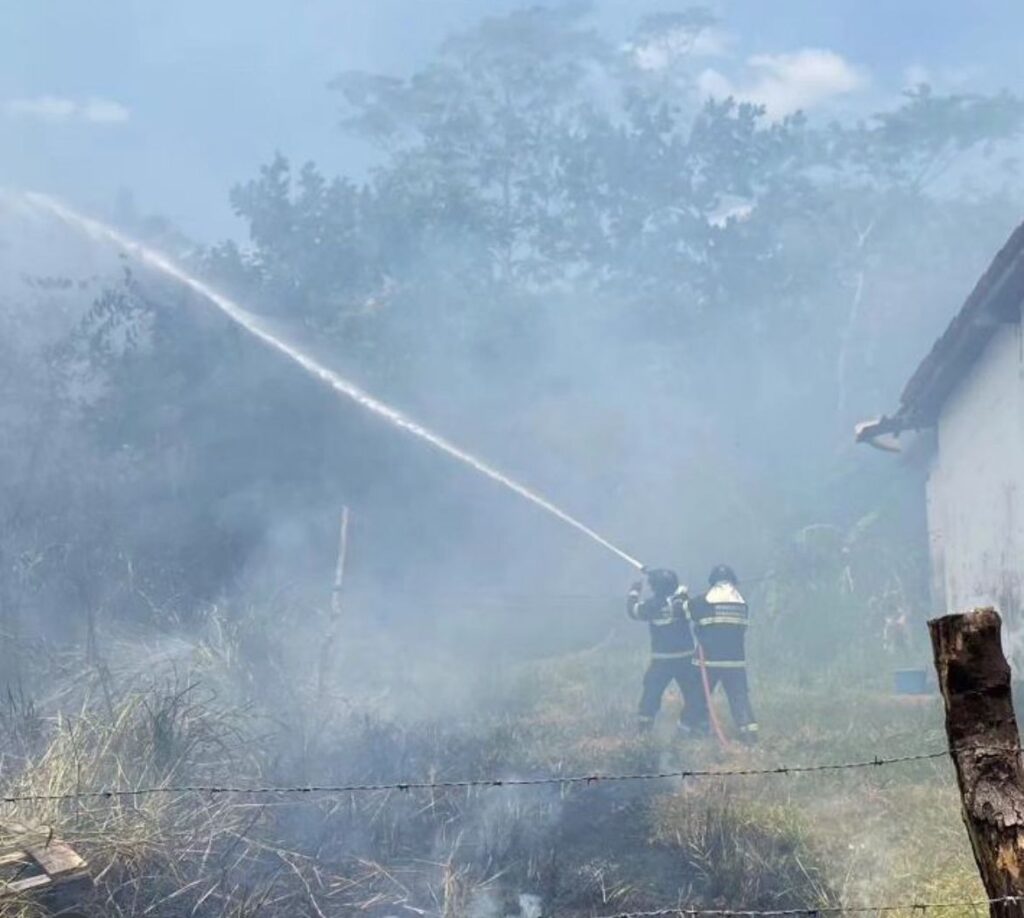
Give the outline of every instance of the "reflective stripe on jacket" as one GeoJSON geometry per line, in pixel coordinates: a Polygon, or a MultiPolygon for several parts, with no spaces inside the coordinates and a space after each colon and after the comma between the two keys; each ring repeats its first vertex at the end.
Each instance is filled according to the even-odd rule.
{"type": "Polygon", "coordinates": [[[733,583],[714,584],[704,595],[688,601],[688,612],[694,624],[697,640],[702,648],[705,665],[715,668],[739,668],[745,666],[745,633],[748,625],[749,611],[746,601],[733,583]]]}

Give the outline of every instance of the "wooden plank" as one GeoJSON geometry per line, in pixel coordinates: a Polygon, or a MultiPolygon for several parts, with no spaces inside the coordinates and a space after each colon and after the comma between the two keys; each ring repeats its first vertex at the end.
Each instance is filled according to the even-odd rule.
{"type": "Polygon", "coordinates": [[[66,873],[56,878],[47,875],[42,873],[16,880],[8,881],[0,880],[0,897],[7,895],[12,895],[67,886],[80,881],[90,883],[92,878],[86,869],[66,873]]]}
{"type": "Polygon", "coordinates": [[[31,877],[3,884],[2,890],[9,893],[18,894],[48,887],[53,884],[53,880],[45,874],[40,874],[31,877]]]}
{"type": "Polygon", "coordinates": [[[334,645],[340,625],[342,614],[342,592],[344,584],[347,555],[350,514],[348,506],[343,506],[341,512],[337,561],[331,595],[331,614],[325,636],[321,644],[317,673],[317,702],[322,705],[325,700],[326,680],[334,645]]]}
{"type": "Polygon", "coordinates": [[[0,832],[14,836],[26,836],[33,833],[45,835],[47,831],[39,827],[32,829],[21,823],[12,821],[0,822],[0,832]]]}
{"type": "Polygon", "coordinates": [[[26,863],[30,861],[29,855],[25,851],[18,850],[0,854],[0,867],[3,867],[18,864],[26,863]]]}
{"type": "Polygon", "coordinates": [[[49,845],[27,846],[25,849],[49,877],[56,879],[68,873],[85,870],[87,866],[86,861],[80,856],[67,844],[57,841],[52,841],[49,845]]]}
{"type": "Polygon", "coordinates": [[[23,866],[33,871],[33,875],[7,881],[0,879],[0,896],[46,891],[54,887],[69,885],[80,881],[91,882],[87,862],[66,843],[52,839],[47,843],[43,841],[33,845],[24,844],[21,849],[9,849],[0,854],[0,867],[12,867],[23,866]]]}

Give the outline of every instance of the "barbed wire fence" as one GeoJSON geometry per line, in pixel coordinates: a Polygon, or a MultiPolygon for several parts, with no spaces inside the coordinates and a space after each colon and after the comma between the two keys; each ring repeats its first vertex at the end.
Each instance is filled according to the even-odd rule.
{"type": "MultiPolygon", "coordinates": [[[[849,761],[731,769],[684,769],[634,773],[558,775],[529,778],[489,778],[440,781],[404,781],[385,783],[247,786],[226,784],[157,785],[131,788],[103,788],[51,794],[9,794],[0,796],[0,803],[8,805],[32,803],[92,800],[109,801],[159,795],[216,795],[231,794],[248,796],[319,795],[457,789],[503,789],[544,786],[592,785],[609,782],[655,781],[665,779],[776,777],[884,768],[919,762],[942,760],[967,752],[1022,752],[1019,747],[973,745],[964,747],[849,761]]],[[[1020,904],[1024,897],[1007,896],[985,900],[887,902],[873,905],[816,905],[799,908],[754,910],[748,909],[712,909],[681,904],[660,909],[622,911],[599,918],[764,918],[811,918],[815,916],[853,914],[884,914],[990,908],[995,905],[1020,904]]]]}
{"type": "Polygon", "coordinates": [[[987,746],[972,746],[960,748],[841,762],[731,769],[686,769],[628,773],[595,773],[517,778],[489,778],[431,781],[402,781],[379,783],[285,785],[261,785],[251,786],[224,784],[155,785],[131,788],[103,788],[51,794],[13,794],[0,796],[0,804],[129,798],[162,795],[202,794],[213,795],[231,794],[257,796],[319,794],[323,795],[393,791],[407,792],[425,790],[430,791],[450,789],[491,789],[548,786],[592,785],[603,783],[706,778],[735,778],[781,776],[880,768],[911,763],[944,759],[963,752],[1022,752],[1019,748],[987,746]]]}
{"type": "Polygon", "coordinates": [[[707,909],[680,905],[675,907],[655,910],[621,912],[600,916],[600,918],[812,918],[821,915],[862,914],[888,914],[896,912],[921,912],[960,909],[990,908],[995,905],[1019,904],[1024,902],[1024,896],[1006,896],[991,899],[927,902],[887,903],[875,905],[845,906],[840,905],[785,909],[752,910],[746,909],[707,909]]]}

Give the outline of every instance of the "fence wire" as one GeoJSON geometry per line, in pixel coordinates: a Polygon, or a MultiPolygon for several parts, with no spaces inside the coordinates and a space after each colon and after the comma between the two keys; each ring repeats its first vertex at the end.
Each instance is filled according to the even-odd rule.
{"type": "MultiPolygon", "coordinates": [[[[973,745],[954,749],[843,762],[736,769],[684,769],[645,773],[589,774],[530,778],[476,779],[445,781],[413,781],[381,783],[274,786],[208,785],[164,785],[122,789],[112,788],[52,794],[7,795],[0,797],[0,802],[7,804],[95,799],[109,800],[157,795],[218,794],[259,795],[302,795],[397,791],[553,786],[667,779],[777,776],[877,768],[945,758],[968,752],[1021,753],[1020,747],[973,745]]],[[[807,918],[848,914],[888,914],[902,912],[946,911],[956,909],[988,909],[996,905],[1023,904],[1023,896],[1005,896],[992,899],[887,903],[868,905],[824,905],[782,909],[716,909],[682,905],[652,910],[628,910],[604,915],[599,918],[807,918]]]]}
{"type": "Polygon", "coordinates": [[[630,911],[600,916],[600,918],[812,918],[819,915],[889,913],[905,911],[920,912],[968,908],[989,908],[994,905],[1021,904],[1024,900],[1023,896],[1006,896],[993,899],[953,901],[943,902],[914,902],[856,906],[824,906],[788,909],[762,910],[727,909],[706,909],[681,905],[676,907],[649,911],[630,911]]]}
{"type": "Polygon", "coordinates": [[[732,778],[794,775],[876,768],[945,758],[963,752],[1020,752],[1019,748],[983,746],[971,747],[844,762],[803,765],[786,765],[764,768],[716,769],[687,769],[632,773],[557,775],[529,778],[493,778],[438,781],[407,781],[375,783],[246,786],[223,784],[156,785],[131,788],[106,788],[50,794],[11,794],[0,796],[0,802],[7,804],[70,801],[74,800],[136,798],[155,795],[175,795],[198,794],[214,795],[231,794],[250,796],[291,795],[321,795],[394,791],[404,792],[428,790],[586,785],[604,783],[699,778],[732,778]]]}

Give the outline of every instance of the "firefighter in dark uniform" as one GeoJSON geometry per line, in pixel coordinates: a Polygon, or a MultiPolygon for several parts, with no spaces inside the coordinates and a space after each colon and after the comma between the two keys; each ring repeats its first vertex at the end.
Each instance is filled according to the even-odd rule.
{"type": "Polygon", "coordinates": [[[689,599],[687,607],[699,648],[694,660],[695,671],[703,666],[706,673],[709,697],[720,683],[724,687],[734,722],[743,740],[748,743],[756,741],[758,728],[750,702],[745,653],[745,639],[749,616],[748,604],[738,589],[738,580],[734,571],[727,565],[716,565],[708,576],[709,588],[702,596],[689,599]]]}
{"type": "Polygon", "coordinates": [[[692,665],[695,645],[686,609],[687,592],[679,585],[677,575],[670,570],[654,569],[646,572],[651,594],[647,599],[641,599],[642,583],[633,583],[627,598],[627,615],[633,620],[646,622],[649,626],[651,653],[650,661],[644,676],[642,693],[638,712],[640,733],[650,732],[660,707],[665,688],[675,679],[683,698],[684,706],[679,725],[680,732],[686,735],[706,729],[707,711],[699,671],[692,665]]]}

